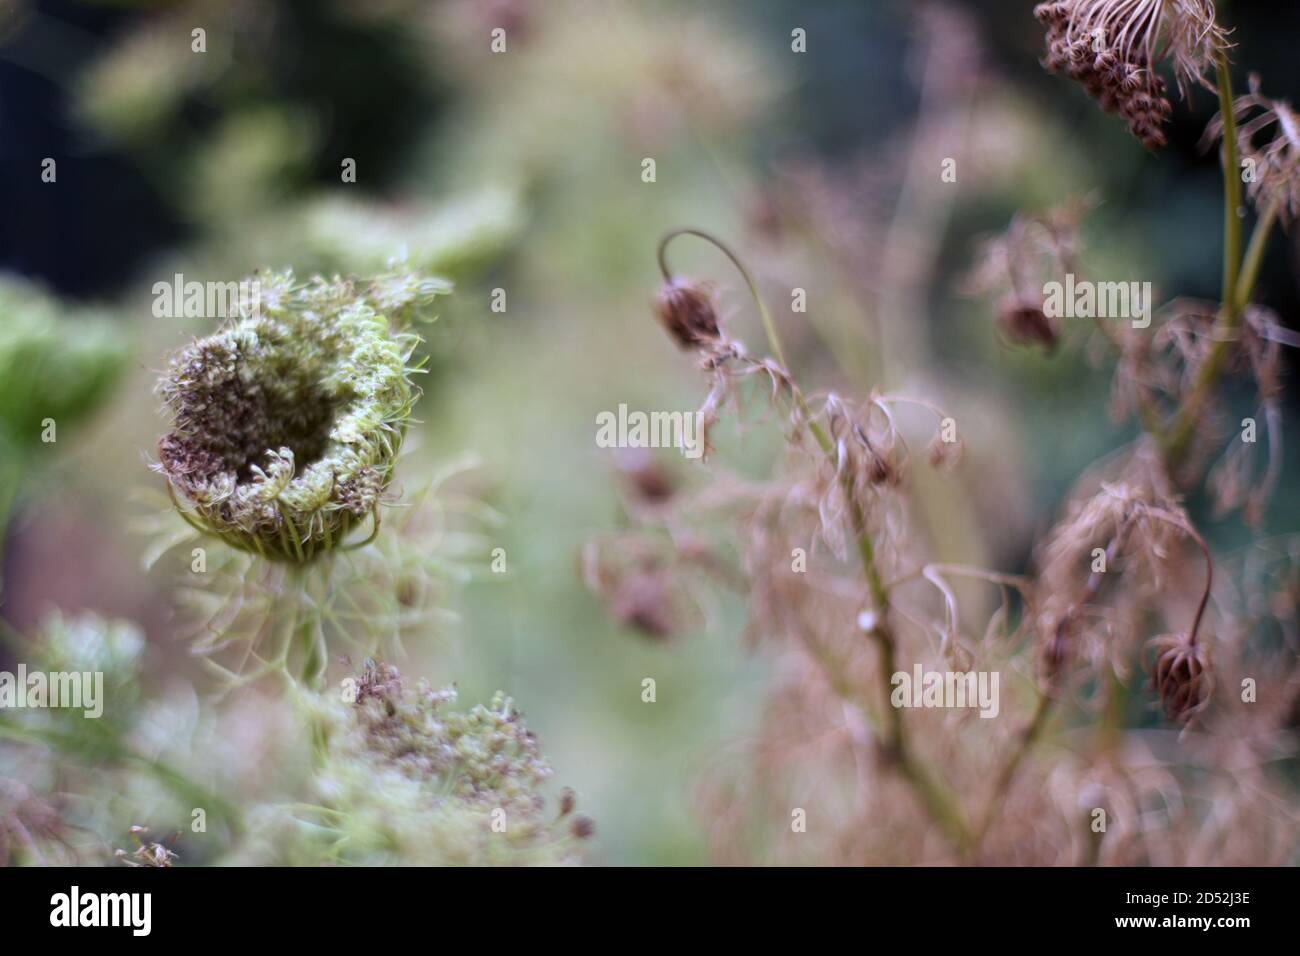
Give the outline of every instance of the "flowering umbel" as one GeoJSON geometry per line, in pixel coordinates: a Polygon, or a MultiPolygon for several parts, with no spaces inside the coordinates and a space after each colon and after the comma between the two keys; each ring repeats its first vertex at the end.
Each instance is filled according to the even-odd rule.
{"type": "Polygon", "coordinates": [[[1125,118],[1134,136],[1150,149],[1161,148],[1167,140],[1162,127],[1172,111],[1165,81],[1155,73],[1160,61],[1170,61],[1180,93],[1185,96],[1190,83],[1207,84],[1206,75],[1229,45],[1225,31],[1217,23],[1213,0],[1063,0],[1038,4],[1034,13],[1047,30],[1047,54],[1043,63],[1052,72],[1064,72],[1084,86],[1106,111],[1125,118]]]}
{"type": "Polygon", "coordinates": [[[268,804],[252,811],[252,837],[241,862],[262,865],[382,864],[421,865],[554,865],[580,862],[581,842],[593,834],[591,819],[575,814],[576,796],[566,789],[552,809],[543,792],[553,772],[538,742],[509,698],[498,692],[489,705],[456,711],[456,687],[436,689],[425,681],[408,681],[391,665],[367,661],[359,676],[349,679],[343,695],[306,693],[299,697],[310,723],[313,758],[312,786],[294,804],[268,804]]]}
{"type": "Polygon", "coordinates": [[[252,308],[215,334],[176,352],[157,388],[173,418],[173,430],[160,440],[158,465],[183,515],[200,530],[214,534],[233,546],[275,560],[303,563],[339,545],[359,525],[375,520],[418,393],[410,377],[419,367],[411,359],[420,338],[407,328],[422,307],[451,287],[444,281],[412,274],[388,273],[365,284],[317,277],[303,284],[287,272],[256,279],[259,293],[252,308]]]}

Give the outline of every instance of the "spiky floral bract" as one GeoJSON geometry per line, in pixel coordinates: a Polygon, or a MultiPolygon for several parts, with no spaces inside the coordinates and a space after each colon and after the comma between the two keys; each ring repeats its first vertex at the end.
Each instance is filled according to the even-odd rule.
{"type": "Polygon", "coordinates": [[[451,290],[446,281],[411,273],[391,272],[365,283],[317,277],[303,283],[288,272],[254,279],[259,291],[243,315],[221,330],[176,352],[158,389],[174,420],[173,430],[160,441],[158,470],[165,476],[181,511],[191,523],[234,547],[280,561],[303,564],[340,545],[359,524],[375,519],[419,391],[411,379],[417,368],[410,359],[420,339],[408,327],[432,299],[451,290]]]}
{"type": "Polygon", "coordinates": [[[476,463],[472,457],[451,460],[432,474],[403,478],[400,499],[386,507],[382,531],[363,547],[330,550],[308,566],[266,560],[253,553],[224,548],[204,549],[202,533],[178,520],[163,495],[158,495],[158,508],[138,521],[138,529],[153,540],[144,558],[146,568],[160,562],[180,575],[175,600],[179,634],[227,691],[270,675],[303,676],[318,683],[331,656],[401,658],[409,640],[435,641],[459,622],[451,598],[487,562],[493,539],[489,533],[503,518],[466,489],[476,463]]]}

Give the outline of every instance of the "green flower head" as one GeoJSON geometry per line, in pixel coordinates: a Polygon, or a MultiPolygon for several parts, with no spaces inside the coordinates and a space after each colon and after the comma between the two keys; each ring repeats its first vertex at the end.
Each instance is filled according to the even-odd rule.
{"type": "Polygon", "coordinates": [[[412,355],[420,339],[408,326],[435,296],[451,291],[446,281],[395,271],[361,284],[337,278],[297,282],[291,273],[254,276],[249,285],[255,290],[239,316],[214,335],[196,341],[174,354],[158,390],[173,419],[173,430],[160,440],[158,465],[183,515],[200,530],[217,536],[234,547],[280,561],[304,563],[341,544],[355,527],[377,517],[419,389],[412,383],[412,355]]]}

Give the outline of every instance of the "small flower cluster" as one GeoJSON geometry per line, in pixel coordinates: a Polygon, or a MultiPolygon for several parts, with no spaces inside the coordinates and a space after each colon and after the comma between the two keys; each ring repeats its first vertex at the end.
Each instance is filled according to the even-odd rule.
{"type": "Polygon", "coordinates": [[[366,755],[366,759],[397,770],[412,780],[436,780],[450,795],[509,808],[533,809],[538,787],[552,776],[551,768],[542,756],[536,736],[528,730],[509,698],[498,692],[488,706],[478,705],[466,712],[443,709],[458,698],[455,687],[435,689],[422,680],[408,693],[396,668],[390,665],[372,665],[364,670],[357,684],[353,718],[338,746],[366,755]]]}
{"type": "Polygon", "coordinates": [[[130,828],[131,835],[137,847],[132,851],[117,849],[114,854],[116,859],[127,867],[138,868],[171,868],[178,858],[178,854],[162,843],[146,840],[149,831],[148,827],[135,825],[130,828]]]}
{"type": "Polygon", "coordinates": [[[576,801],[571,790],[561,793],[557,814],[547,817],[542,789],[553,773],[532,733],[504,694],[464,712],[447,709],[457,696],[454,688],[435,689],[423,681],[409,687],[394,667],[369,662],[343,699],[305,694],[316,755],[314,804],[295,806],[289,819],[279,808],[264,808],[258,852],[272,852],[276,861],[438,864],[539,864],[575,862],[578,842],[595,833],[590,818],[573,815],[576,801]]]}
{"type": "Polygon", "coordinates": [[[377,522],[380,499],[388,485],[418,391],[410,378],[417,369],[410,361],[420,337],[404,329],[427,303],[449,289],[444,281],[394,271],[362,286],[340,279],[297,282],[291,273],[262,276],[257,307],[218,333],[181,349],[172,359],[158,390],[174,419],[173,430],[160,441],[158,466],[189,522],[234,546],[274,560],[304,563],[341,544],[351,530],[369,518],[377,522]]]}

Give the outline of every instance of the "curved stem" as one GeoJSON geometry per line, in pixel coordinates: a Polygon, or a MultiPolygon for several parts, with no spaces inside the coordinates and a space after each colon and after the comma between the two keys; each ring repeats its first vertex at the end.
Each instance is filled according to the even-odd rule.
{"type": "Polygon", "coordinates": [[[1188,642],[1194,645],[1212,592],[1213,578],[1213,559],[1207,543],[1202,535],[1187,520],[1156,510],[1147,512],[1150,516],[1178,528],[1196,542],[1203,554],[1206,565],[1206,573],[1205,584],[1188,635],[1188,642]]]}
{"type": "Polygon", "coordinates": [[[706,241],[722,252],[734,265],[744,280],[756,304],[773,355],[781,366],[788,372],[789,368],[778,331],[751,275],[741,260],[725,242],[705,231],[692,228],[683,228],[669,231],[661,238],[657,251],[657,258],[664,280],[670,282],[674,279],[666,261],[666,248],[673,239],[683,235],[690,235],[706,241]]]}

